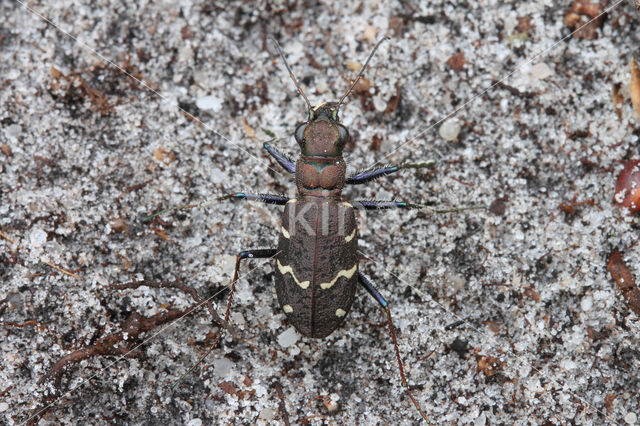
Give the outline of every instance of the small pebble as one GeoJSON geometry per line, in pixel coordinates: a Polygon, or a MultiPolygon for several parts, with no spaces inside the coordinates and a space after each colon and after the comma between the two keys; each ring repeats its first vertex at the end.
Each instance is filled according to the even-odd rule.
{"type": "Polygon", "coordinates": [[[593,305],[593,300],[591,296],[587,296],[583,298],[581,302],[581,309],[586,312],[591,310],[593,305]]]}
{"type": "Polygon", "coordinates": [[[440,127],[439,132],[440,136],[446,141],[453,142],[451,141],[456,141],[461,130],[461,126],[459,122],[456,118],[451,118],[442,123],[440,127]]]}
{"type": "Polygon", "coordinates": [[[30,244],[32,249],[41,247],[46,243],[47,239],[47,233],[43,230],[39,228],[33,228],[33,229],[30,234],[30,244]]]}
{"type": "Polygon", "coordinates": [[[367,40],[371,42],[375,41],[378,32],[376,28],[372,26],[366,26],[364,30],[364,36],[367,40]]]}
{"type": "Polygon", "coordinates": [[[20,134],[22,130],[20,125],[16,124],[12,124],[7,127],[6,126],[5,133],[8,138],[17,138],[20,134]]]}
{"type": "Polygon", "coordinates": [[[187,426],[202,426],[202,420],[198,418],[195,418],[191,420],[187,423],[187,426]]]}
{"type": "Polygon", "coordinates": [[[222,108],[222,101],[220,98],[210,95],[197,99],[196,105],[199,109],[212,112],[219,112],[222,108]]]}
{"type": "Polygon", "coordinates": [[[229,375],[233,365],[232,361],[225,358],[220,358],[213,361],[214,372],[218,377],[223,378],[229,375]]]}
{"type": "Polygon", "coordinates": [[[534,78],[541,80],[547,78],[553,74],[552,70],[549,67],[549,66],[544,63],[540,63],[532,66],[530,73],[530,75],[534,78]]]}
{"type": "Polygon", "coordinates": [[[630,412],[624,417],[624,421],[628,424],[635,424],[637,421],[637,416],[634,412],[630,412]]]}
{"type": "Polygon", "coordinates": [[[297,333],[293,327],[290,327],[278,336],[278,343],[283,347],[288,347],[293,345],[298,342],[299,337],[297,333]]]}
{"type": "Polygon", "coordinates": [[[273,420],[274,419],[275,411],[272,409],[267,407],[261,410],[259,415],[259,419],[269,422],[273,420]]]}
{"type": "Polygon", "coordinates": [[[9,406],[6,402],[2,402],[1,404],[0,402],[0,412],[4,412],[4,411],[8,410],[9,406]]]}

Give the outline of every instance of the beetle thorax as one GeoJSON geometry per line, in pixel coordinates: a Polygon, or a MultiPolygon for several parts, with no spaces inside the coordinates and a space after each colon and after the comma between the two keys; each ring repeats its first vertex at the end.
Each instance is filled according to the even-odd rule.
{"type": "Polygon", "coordinates": [[[336,157],[328,157],[310,156],[302,155],[298,160],[296,164],[296,183],[298,190],[301,195],[323,196],[339,197],[342,189],[345,183],[346,166],[342,156],[336,157]]]}

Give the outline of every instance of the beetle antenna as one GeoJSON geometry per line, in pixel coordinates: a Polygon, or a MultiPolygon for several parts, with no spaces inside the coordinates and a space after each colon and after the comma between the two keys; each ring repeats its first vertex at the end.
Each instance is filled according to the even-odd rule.
{"type": "Polygon", "coordinates": [[[298,91],[304,99],[310,111],[312,108],[309,100],[298,83],[290,67],[287,62],[283,53],[278,43],[273,37],[269,36],[269,39],[273,42],[276,49],[283,61],[288,72],[296,87],[298,91]]]}
{"type": "Polygon", "coordinates": [[[390,39],[391,38],[386,36],[379,40],[368,57],[353,83],[347,91],[342,97],[338,103],[337,110],[342,105],[345,99],[351,92],[359,80],[363,75],[370,61],[374,55],[376,51],[382,43],[390,39]]]}

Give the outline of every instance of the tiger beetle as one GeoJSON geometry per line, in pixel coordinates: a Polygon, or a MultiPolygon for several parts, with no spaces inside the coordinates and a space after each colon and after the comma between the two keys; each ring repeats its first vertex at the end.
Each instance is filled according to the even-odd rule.
{"type": "MultiPolygon", "coordinates": [[[[323,338],[329,335],[342,324],[353,303],[357,286],[362,286],[379,304],[385,312],[403,386],[422,417],[427,420],[408,387],[388,303],[368,279],[358,269],[358,234],[354,211],[355,207],[370,210],[398,208],[405,209],[428,208],[424,205],[405,202],[383,201],[348,201],[341,196],[343,186],[363,184],[405,168],[433,167],[433,163],[405,164],[373,169],[346,178],[346,166],[342,153],[350,133],[339,121],[339,108],[358,82],[381,43],[389,39],[385,37],[377,43],[350,87],[338,102],[325,102],[312,106],[293,74],[277,41],[272,40],[298,92],[304,99],[308,108],[308,119],[295,129],[295,138],[301,149],[301,155],[295,164],[266,141],[264,148],[287,172],[294,174],[298,193],[297,198],[266,194],[235,193],[216,198],[216,201],[228,199],[243,199],[276,205],[285,205],[277,249],[256,249],[241,251],[236,257],[235,269],[224,320],[228,323],[231,305],[241,261],[246,259],[271,258],[276,260],[275,287],[279,303],[290,324],[306,337],[323,338]]],[[[211,347],[185,375],[198,366],[216,346],[222,335],[222,328],[211,347]]]]}

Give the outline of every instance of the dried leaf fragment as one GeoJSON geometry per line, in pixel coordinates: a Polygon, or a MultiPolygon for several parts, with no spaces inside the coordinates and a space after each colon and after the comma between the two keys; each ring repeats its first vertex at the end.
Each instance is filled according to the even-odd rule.
{"type": "Polygon", "coordinates": [[[246,117],[243,117],[243,127],[245,132],[248,137],[253,139],[256,138],[256,134],[254,130],[249,124],[246,119],[246,117]]]}
{"type": "Polygon", "coordinates": [[[154,158],[157,162],[161,162],[167,165],[174,161],[175,161],[176,157],[174,153],[165,149],[162,147],[158,147],[154,152],[154,158]]]}
{"type": "Polygon", "coordinates": [[[619,120],[622,120],[622,106],[624,103],[624,97],[620,92],[620,85],[616,83],[613,87],[612,92],[612,100],[616,113],[618,116],[619,120]]]}
{"type": "Polygon", "coordinates": [[[464,52],[458,52],[452,56],[447,60],[447,64],[453,71],[458,72],[464,67],[466,61],[465,58],[464,52]]]}
{"type": "Polygon", "coordinates": [[[607,265],[607,269],[624,299],[628,307],[637,314],[640,315],[640,290],[638,287],[624,261],[620,252],[618,251],[614,251],[609,255],[609,260],[607,265]]]}
{"type": "Polygon", "coordinates": [[[531,17],[525,16],[523,17],[517,17],[517,19],[518,23],[516,27],[516,31],[518,31],[518,33],[528,33],[534,28],[532,22],[531,17]]]}
{"type": "Polygon", "coordinates": [[[613,405],[616,397],[616,394],[610,393],[605,398],[605,408],[607,412],[608,413],[612,412],[613,409],[613,405]]]}
{"type": "Polygon", "coordinates": [[[493,376],[496,372],[502,368],[503,364],[499,359],[491,356],[478,356],[477,359],[478,371],[482,371],[487,377],[493,376]]]}
{"type": "Polygon", "coordinates": [[[624,162],[624,168],[619,175],[616,184],[614,196],[614,203],[615,203],[622,207],[628,208],[631,215],[640,212],[640,160],[633,159],[624,162]]]}
{"type": "Polygon", "coordinates": [[[640,69],[634,57],[632,60],[631,69],[630,93],[631,101],[633,108],[636,113],[638,120],[640,120],[640,69]]]}
{"type": "Polygon", "coordinates": [[[224,391],[227,394],[231,395],[235,395],[237,392],[235,385],[231,382],[230,381],[226,381],[218,384],[218,387],[224,391]]]}
{"type": "Polygon", "coordinates": [[[602,24],[604,20],[604,8],[602,4],[598,2],[592,2],[588,0],[575,0],[570,8],[566,13],[563,21],[564,25],[575,30],[573,37],[578,38],[593,39],[597,38],[597,30],[602,24]]]}

